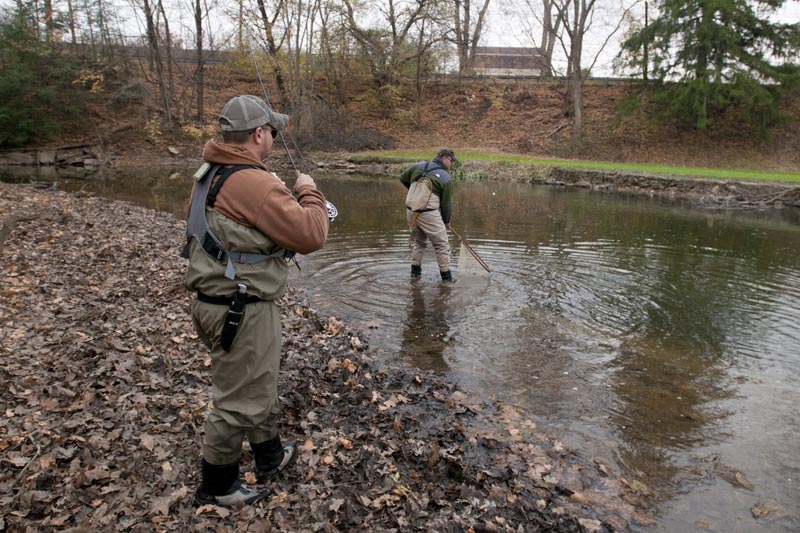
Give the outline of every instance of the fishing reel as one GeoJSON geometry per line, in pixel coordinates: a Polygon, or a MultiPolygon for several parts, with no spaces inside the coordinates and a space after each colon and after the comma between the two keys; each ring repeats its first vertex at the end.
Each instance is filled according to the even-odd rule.
{"type": "Polygon", "coordinates": [[[326,205],[328,217],[330,222],[333,222],[338,215],[338,210],[335,205],[330,202],[331,201],[326,201],[326,205]]]}

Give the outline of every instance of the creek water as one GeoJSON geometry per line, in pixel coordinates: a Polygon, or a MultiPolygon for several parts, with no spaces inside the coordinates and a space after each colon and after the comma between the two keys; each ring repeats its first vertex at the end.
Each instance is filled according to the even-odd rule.
{"type": "MultiPolygon", "coordinates": [[[[432,249],[426,252],[421,279],[410,279],[410,245],[403,204],[405,190],[397,180],[319,174],[316,182],[340,211],[324,250],[299,258],[300,269],[290,274],[306,291],[313,305],[361,330],[375,355],[439,373],[473,394],[495,397],[520,407],[582,455],[597,458],[641,489],[655,522],[644,531],[800,531],[800,386],[800,219],[795,212],[710,212],[659,200],[504,183],[458,184],[452,224],[494,271],[488,277],[473,269],[454,270],[456,284],[441,284],[432,249]]],[[[179,176],[123,176],[59,183],[62,188],[87,190],[185,215],[190,170],[179,176]]],[[[464,250],[453,236],[453,263],[456,267],[464,250]]]]}

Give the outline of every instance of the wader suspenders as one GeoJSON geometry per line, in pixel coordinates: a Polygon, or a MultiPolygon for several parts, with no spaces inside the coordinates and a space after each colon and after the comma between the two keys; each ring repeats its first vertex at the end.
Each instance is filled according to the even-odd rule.
{"type": "Polygon", "coordinates": [[[244,165],[237,165],[223,170],[213,188],[210,184],[222,165],[212,166],[205,162],[193,176],[196,181],[187,222],[187,242],[181,256],[189,259],[189,246],[192,238],[196,239],[205,253],[216,260],[226,262],[225,278],[235,280],[234,262],[246,264],[252,264],[278,257],[285,257],[286,249],[281,248],[269,255],[231,251],[227,251],[209,227],[205,212],[207,205],[212,208],[221,187],[225,181],[236,171],[248,168],[259,168],[254,166],[244,165]]]}
{"type": "MultiPolygon", "coordinates": [[[[223,170],[213,188],[211,182],[222,166],[204,163],[193,176],[196,181],[187,222],[187,242],[180,256],[189,259],[191,238],[195,238],[207,255],[217,260],[226,262],[225,277],[232,280],[236,278],[233,262],[252,264],[278,257],[285,257],[287,252],[283,247],[269,255],[231,251],[227,251],[209,227],[205,212],[207,207],[212,207],[223,184],[235,171],[257,167],[246,165],[237,165],[223,170]]],[[[247,285],[238,283],[238,290],[234,295],[226,297],[209,296],[198,292],[197,297],[200,302],[229,306],[221,335],[220,343],[225,352],[230,350],[240,325],[244,318],[246,304],[261,301],[257,298],[247,296],[247,285]]]]}

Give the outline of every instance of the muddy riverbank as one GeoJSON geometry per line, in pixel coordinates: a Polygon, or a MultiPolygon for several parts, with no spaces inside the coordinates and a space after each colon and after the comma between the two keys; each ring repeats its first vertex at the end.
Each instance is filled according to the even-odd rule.
{"type": "MultiPolygon", "coordinates": [[[[491,399],[471,397],[432,373],[413,371],[374,356],[361,335],[336,318],[315,311],[292,289],[282,302],[284,321],[282,390],[283,436],[300,442],[301,455],[295,467],[272,485],[273,497],[254,506],[232,510],[191,505],[198,478],[199,446],[210,395],[209,358],[193,332],[188,311],[191,296],[181,286],[185,263],[178,258],[185,225],[171,215],[85,194],[43,190],[24,185],[0,184],[0,268],[0,340],[4,386],[0,395],[4,416],[0,421],[1,530],[103,529],[180,531],[239,530],[331,531],[335,530],[624,531],[649,522],[637,509],[637,502],[651,490],[637,481],[628,481],[596,458],[582,457],[539,428],[522,410],[491,399]]],[[[249,452],[244,452],[242,470],[251,468],[249,452]]]]}

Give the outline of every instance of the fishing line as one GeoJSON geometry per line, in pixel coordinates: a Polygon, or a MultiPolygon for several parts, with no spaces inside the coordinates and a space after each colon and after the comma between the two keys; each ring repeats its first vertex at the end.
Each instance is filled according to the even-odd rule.
{"type": "MultiPolygon", "coordinates": [[[[272,111],[273,109],[268,93],[262,79],[257,63],[252,44],[250,44],[250,50],[258,81],[262,90],[268,108],[272,111]]],[[[292,156],[282,131],[281,130],[277,130],[287,156],[291,165],[295,172],[300,172],[292,156]]],[[[333,222],[338,215],[338,210],[335,205],[326,199],[326,207],[329,220],[333,222]]]]}

